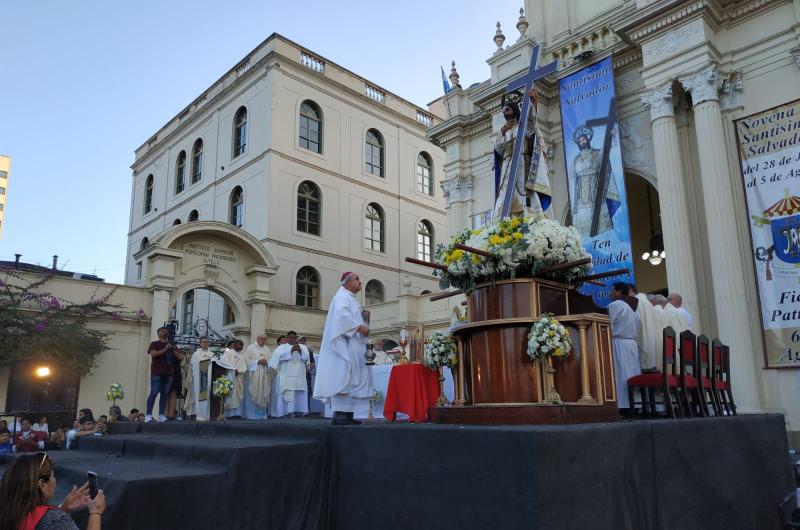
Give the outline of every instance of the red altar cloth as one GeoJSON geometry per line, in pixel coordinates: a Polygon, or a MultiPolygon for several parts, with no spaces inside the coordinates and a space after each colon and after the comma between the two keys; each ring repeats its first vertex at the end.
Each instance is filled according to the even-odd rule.
{"type": "Polygon", "coordinates": [[[440,393],[438,372],[427,368],[420,364],[408,364],[406,365],[395,365],[392,369],[385,398],[384,411],[384,417],[391,421],[395,420],[397,411],[406,414],[411,422],[422,422],[428,420],[428,408],[435,405],[440,393]]]}

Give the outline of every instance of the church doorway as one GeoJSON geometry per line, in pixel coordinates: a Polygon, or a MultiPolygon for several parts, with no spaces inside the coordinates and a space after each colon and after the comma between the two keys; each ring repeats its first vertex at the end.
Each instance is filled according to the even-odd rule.
{"type": "Polygon", "coordinates": [[[664,250],[661,222],[659,197],[656,188],[644,177],[634,172],[626,171],[625,176],[625,183],[628,207],[635,278],[638,290],[643,293],[667,294],[667,277],[665,260],[671,258],[667,255],[663,256],[664,250]]]}

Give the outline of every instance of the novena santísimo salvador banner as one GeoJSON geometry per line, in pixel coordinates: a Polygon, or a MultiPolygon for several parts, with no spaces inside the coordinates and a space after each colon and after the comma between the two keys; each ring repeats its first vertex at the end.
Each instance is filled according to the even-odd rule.
{"type": "Polygon", "coordinates": [[[734,121],[736,131],[750,225],[753,259],[759,294],[766,367],[800,367],[800,99],[799,100],[734,121]]]}
{"type": "Polygon", "coordinates": [[[610,285],[617,281],[634,283],[629,221],[620,144],[612,62],[610,56],[559,81],[563,138],[572,218],[572,223],[581,235],[583,243],[593,260],[593,272],[598,273],[627,267],[629,274],[602,279],[604,286],[585,284],[581,292],[593,296],[595,303],[606,308],[610,302],[610,285]]]}

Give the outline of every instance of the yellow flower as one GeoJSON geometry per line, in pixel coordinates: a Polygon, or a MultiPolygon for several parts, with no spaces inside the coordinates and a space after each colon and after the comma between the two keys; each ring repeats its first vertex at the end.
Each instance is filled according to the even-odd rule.
{"type": "Polygon", "coordinates": [[[492,235],[489,239],[489,243],[493,245],[497,245],[502,243],[502,239],[501,236],[499,236],[495,234],[496,235],[492,235]]]}
{"type": "Polygon", "coordinates": [[[518,241],[522,239],[523,238],[523,234],[520,232],[515,232],[513,235],[513,239],[516,241],[518,241]]]}
{"type": "Polygon", "coordinates": [[[476,229],[471,231],[471,234],[475,236],[480,235],[481,231],[482,230],[476,229]]]}
{"type": "Polygon", "coordinates": [[[511,228],[517,228],[519,225],[520,227],[521,222],[519,218],[515,217],[516,218],[513,218],[510,224],[511,228]]]}
{"type": "Polygon", "coordinates": [[[455,249],[451,254],[451,259],[452,261],[456,261],[460,260],[463,256],[464,255],[464,251],[460,249],[455,249]]]}
{"type": "Polygon", "coordinates": [[[479,256],[476,254],[472,254],[471,257],[471,262],[476,265],[480,263],[480,256],[479,256]]]}
{"type": "Polygon", "coordinates": [[[551,331],[547,333],[549,334],[548,335],[551,337],[555,336],[555,332],[551,331]]]}
{"type": "Polygon", "coordinates": [[[554,353],[555,356],[561,356],[562,354],[563,353],[561,348],[557,348],[554,353]]]}

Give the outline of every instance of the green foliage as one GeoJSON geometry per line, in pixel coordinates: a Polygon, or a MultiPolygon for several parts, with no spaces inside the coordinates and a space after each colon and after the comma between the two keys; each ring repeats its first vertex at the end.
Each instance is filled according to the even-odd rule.
{"type": "Polygon", "coordinates": [[[0,364],[7,364],[17,359],[36,358],[55,360],[64,369],[81,376],[91,371],[95,364],[95,356],[108,348],[110,333],[88,327],[89,322],[95,320],[120,320],[124,318],[143,319],[144,311],[128,312],[119,304],[111,304],[109,300],[116,287],[110,289],[101,297],[94,296],[86,303],[73,303],[57,297],[46,291],[46,285],[54,275],[24,275],[13,271],[3,270],[0,276],[0,364]]]}

